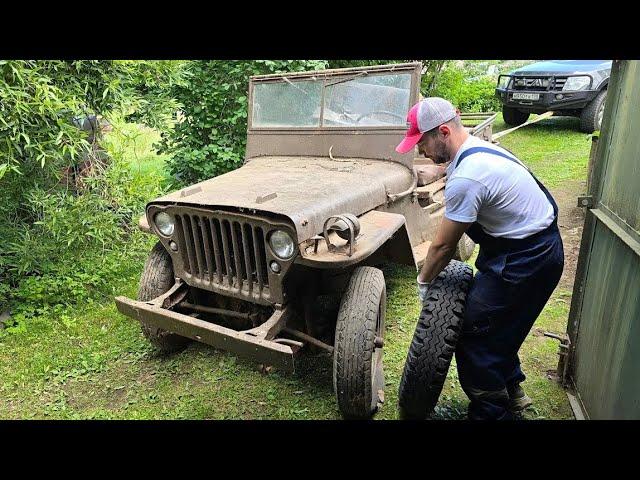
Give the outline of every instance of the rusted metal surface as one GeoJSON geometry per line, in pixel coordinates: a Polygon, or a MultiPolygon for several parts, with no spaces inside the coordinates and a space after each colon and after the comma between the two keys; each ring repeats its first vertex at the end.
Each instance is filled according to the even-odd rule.
{"type": "MultiPolygon", "coordinates": [[[[291,346],[268,340],[243,332],[237,331],[153,305],[147,302],[134,301],[125,297],[119,297],[115,299],[118,310],[123,314],[140,321],[221,349],[238,354],[264,364],[272,365],[287,371],[294,371],[294,351],[291,346]]],[[[282,316],[282,311],[277,313],[282,316]]]]}
{"type": "Polygon", "coordinates": [[[315,242],[308,242],[300,246],[300,256],[295,263],[318,268],[341,268],[361,262],[371,255],[405,224],[405,219],[402,215],[380,212],[374,210],[360,217],[360,233],[357,238],[357,249],[349,257],[349,242],[342,239],[334,231],[328,234],[330,241],[335,247],[329,250],[325,242],[320,242],[315,253],[314,252],[316,246],[315,242]]]}
{"type": "Polygon", "coordinates": [[[186,207],[172,205],[165,207],[150,205],[147,210],[147,216],[152,219],[158,212],[163,211],[170,215],[175,221],[175,231],[171,238],[159,235],[160,240],[171,256],[175,274],[191,286],[266,305],[284,302],[281,279],[292,263],[294,259],[282,260],[275,256],[268,244],[268,235],[270,231],[279,230],[287,231],[295,239],[295,234],[288,223],[280,222],[265,218],[216,210],[186,207]],[[273,272],[268,266],[274,259],[282,267],[279,273],[273,272]],[[168,246],[171,240],[178,245],[175,251],[168,246]]]}
{"type": "Polygon", "coordinates": [[[393,162],[358,159],[341,159],[334,162],[328,158],[310,157],[303,158],[267,157],[254,159],[239,169],[201,183],[201,191],[183,199],[178,191],[162,197],[151,203],[157,205],[190,205],[196,207],[234,207],[257,215],[273,214],[288,218],[295,228],[298,242],[302,242],[321,232],[323,223],[329,215],[347,212],[358,216],[386,202],[388,193],[396,193],[406,190],[412,183],[412,170],[393,162]],[[262,203],[256,203],[256,198],[276,192],[277,197],[262,203]]]}
{"type": "Polygon", "coordinates": [[[331,346],[311,336],[297,330],[289,328],[283,328],[282,332],[303,340],[307,343],[316,346],[325,350],[331,354],[333,354],[334,348],[331,346]]]}
{"type": "Polygon", "coordinates": [[[638,161],[640,137],[630,133],[640,130],[640,92],[637,87],[640,77],[640,61],[614,61],[601,131],[590,170],[585,220],[567,330],[571,341],[568,371],[569,381],[576,393],[577,405],[589,419],[637,419],[640,415],[640,378],[637,374],[637,366],[640,359],[640,344],[636,341],[640,336],[640,197],[637,192],[640,181],[640,167],[638,161]]]}
{"type": "Polygon", "coordinates": [[[251,313],[241,312],[237,312],[226,309],[217,308],[198,305],[187,302],[180,303],[180,308],[206,313],[217,315],[227,316],[247,320],[253,320],[257,318],[257,314],[251,313]]]}

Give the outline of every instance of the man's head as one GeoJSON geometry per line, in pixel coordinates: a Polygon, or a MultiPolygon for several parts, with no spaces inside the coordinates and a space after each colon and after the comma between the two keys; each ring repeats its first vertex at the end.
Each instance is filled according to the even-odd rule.
{"type": "Polygon", "coordinates": [[[407,121],[409,125],[406,135],[402,142],[395,148],[398,153],[407,153],[417,145],[419,153],[430,158],[436,163],[445,163],[453,157],[462,142],[466,137],[466,131],[461,123],[459,112],[450,102],[439,97],[429,97],[419,102],[411,108],[407,116],[407,121]]]}

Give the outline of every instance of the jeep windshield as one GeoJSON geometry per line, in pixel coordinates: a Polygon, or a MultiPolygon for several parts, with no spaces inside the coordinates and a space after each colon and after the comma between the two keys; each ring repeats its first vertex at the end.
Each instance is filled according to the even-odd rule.
{"type": "Polygon", "coordinates": [[[406,115],[409,108],[412,74],[408,72],[391,72],[371,74],[365,71],[341,76],[322,76],[300,79],[282,77],[278,79],[254,83],[252,95],[252,115],[250,128],[314,128],[346,128],[375,127],[397,128],[406,126],[406,115]]]}

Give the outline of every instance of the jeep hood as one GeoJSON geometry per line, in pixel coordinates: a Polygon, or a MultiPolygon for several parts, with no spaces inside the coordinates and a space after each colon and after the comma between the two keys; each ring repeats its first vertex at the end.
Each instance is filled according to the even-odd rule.
{"type": "Polygon", "coordinates": [[[224,207],[240,208],[261,213],[273,214],[286,217],[292,221],[298,235],[298,242],[302,242],[321,232],[324,221],[330,215],[346,213],[361,215],[386,202],[388,194],[400,193],[410,188],[413,181],[412,173],[406,166],[390,161],[360,159],[334,159],[311,157],[260,157],[253,159],[235,171],[210,179],[174,192],[155,200],[151,204],[178,204],[209,208],[224,207]]]}

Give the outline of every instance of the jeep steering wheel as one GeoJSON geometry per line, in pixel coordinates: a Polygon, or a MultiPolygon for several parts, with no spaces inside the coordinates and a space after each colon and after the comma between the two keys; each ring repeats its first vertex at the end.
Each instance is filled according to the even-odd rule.
{"type": "Polygon", "coordinates": [[[376,114],[386,114],[386,115],[394,117],[400,120],[404,123],[405,119],[406,118],[402,116],[393,112],[384,110],[379,110],[377,111],[371,111],[363,114],[359,116],[355,119],[356,123],[359,123],[363,118],[376,114]]]}

